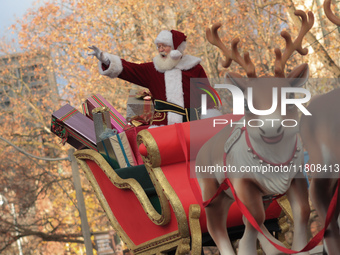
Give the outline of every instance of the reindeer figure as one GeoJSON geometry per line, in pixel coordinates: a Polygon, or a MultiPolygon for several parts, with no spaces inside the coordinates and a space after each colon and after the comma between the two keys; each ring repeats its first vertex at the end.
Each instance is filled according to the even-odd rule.
{"type": "MultiPolygon", "coordinates": [[[[292,169],[301,165],[303,161],[303,154],[298,136],[298,127],[289,127],[281,124],[289,119],[297,122],[298,118],[297,107],[289,105],[285,116],[281,116],[280,97],[278,100],[277,109],[269,115],[265,116],[261,115],[257,116],[249,111],[251,105],[258,110],[266,110],[272,107],[272,92],[274,87],[279,91],[283,88],[301,87],[306,81],[309,74],[308,64],[299,65],[286,76],[284,70],[287,61],[295,50],[302,55],[307,54],[308,50],[301,47],[303,37],[312,28],[314,21],[314,15],[309,11],[308,16],[302,11],[296,11],[295,15],[300,16],[302,20],[301,30],[296,40],[292,42],[291,37],[287,31],[280,34],[286,40],[286,50],[282,53],[280,49],[275,49],[275,77],[269,77],[257,78],[254,65],[246,52],[243,59],[240,55],[237,48],[239,40],[235,39],[231,42],[231,51],[221,42],[217,31],[222,24],[214,24],[211,29],[207,29],[206,34],[208,41],[222,50],[225,57],[223,65],[227,69],[233,60],[247,72],[248,80],[242,79],[241,75],[234,73],[227,74],[227,78],[242,90],[246,97],[250,87],[253,91],[252,102],[245,101],[245,116],[238,122],[238,126],[227,126],[202,146],[197,156],[196,165],[201,166],[230,165],[240,169],[247,166],[260,169],[261,165],[274,166],[285,166],[292,169]],[[258,121],[261,125],[254,124],[254,120],[258,121]],[[276,119],[272,122],[266,120],[276,119]]],[[[307,226],[310,210],[308,202],[307,182],[301,171],[278,172],[280,173],[260,173],[252,172],[244,174],[230,172],[224,173],[197,173],[198,181],[200,185],[204,202],[210,199],[210,204],[206,207],[207,223],[208,230],[222,255],[235,254],[227,233],[226,224],[228,211],[235,198],[227,187],[226,183],[230,182],[234,188],[236,195],[248,209],[265,235],[272,241],[283,246],[278,240],[272,237],[264,225],[265,215],[264,197],[286,193],[292,208],[294,220],[294,237],[292,249],[300,250],[307,244],[307,226]],[[224,192],[218,193],[222,187],[224,192]]],[[[283,254],[261,235],[244,216],[245,232],[239,243],[238,255],[256,255],[256,242],[258,238],[266,254],[283,254]]],[[[310,254],[305,252],[300,254],[310,254]]],[[[290,97],[294,96],[293,92],[290,97]]]]}
{"type": "MultiPolygon", "coordinates": [[[[340,89],[338,88],[326,94],[317,97],[313,99],[307,108],[313,116],[301,116],[300,131],[303,143],[310,156],[309,163],[311,168],[319,167],[319,171],[313,171],[310,189],[310,194],[312,202],[322,222],[325,222],[326,217],[330,202],[334,194],[337,183],[339,179],[340,151],[340,140],[339,136],[340,126],[340,114],[339,110],[340,106],[339,100],[340,96],[340,89]]],[[[339,214],[339,204],[324,235],[324,249],[331,255],[336,255],[340,254],[340,242],[339,225],[337,221],[339,214]]],[[[331,10],[331,0],[324,1],[324,11],[330,21],[339,26],[340,20],[331,10]]]]}

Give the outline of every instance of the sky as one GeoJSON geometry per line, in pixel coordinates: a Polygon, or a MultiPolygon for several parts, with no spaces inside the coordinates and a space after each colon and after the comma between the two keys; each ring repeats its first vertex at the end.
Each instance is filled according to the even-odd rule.
{"type": "Polygon", "coordinates": [[[23,16],[27,9],[34,7],[33,4],[37,0],[0,0],[0,39],[4,34],[4,33],[8,35],[8,32],[6,32],[6,28],[15,23],[16,19],[16,18],[20,18],[23,16]]]}

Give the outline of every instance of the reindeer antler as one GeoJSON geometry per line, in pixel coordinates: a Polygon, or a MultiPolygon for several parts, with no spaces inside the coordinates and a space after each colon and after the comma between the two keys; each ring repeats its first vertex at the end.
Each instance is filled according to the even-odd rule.
{"type": "Polygon", "coordinates": [[[242,58],[238,51],[237,46],[239,42],[238,38],[232,40],[231,45],[232,50],[231,51],[224,45],[219,36],[217,31],[221,27],[221,23],[216,23],[212,25],[211,29],[209,28],[206,29],[206,36],[209,42],[214,45],[218,47],[223,53],[225,57],[225,59],[222,63],[223,67],[227,68],[231,65],[232,61],[234,61],[240,65],[246,72],[248,77],[251,78],[256,78],[255,67],[251,60],[248,52],[244,53],[244,58],[242,58]]]}
{"type": "Polygon", "coordinates": [[[324,11],[328,19],[333,23],[338,26],[340,26],[340,18],[338,17],[332,12],[331,7],[331,0],[325,0],[324,5],[323,3],[324,11]]]}
{"type": "Polygon", "coordinates": [[[300,10],[296,10],[294,14],[301,17],[302,23],[300,31],[298,36],[293,43],[290,34],[286,31],[281,31],[281,36],[285,39],[286,43],[286,48],[283,54],[282,54],[280,49],[276,48],[275,51],[276,58],[275,63],[275,77],[285,77],[284,73],[284,69],[287,61],[295,50],[302,55],[306,55],[308,52],[308,48],[302,48],[302,41],[304,37],[307,33],[313,26],[314,22],[314,16],[312,12],[308,11],[308,20],[306,13],[300,10]]]}

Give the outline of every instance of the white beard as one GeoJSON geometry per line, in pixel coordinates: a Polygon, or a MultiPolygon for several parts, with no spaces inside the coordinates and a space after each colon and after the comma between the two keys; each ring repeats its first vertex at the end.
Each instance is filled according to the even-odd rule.
{"type": "Polygon", "coordinates": [[[169,55],[169,54],[164,58],[159,54],[154,57],[153,62],[155,66],[156,70],[161,71],[159,72],[164,72],[168,70],[171,70],[180,62],[181,58],[177,60],[172,59],[169,55]]]}

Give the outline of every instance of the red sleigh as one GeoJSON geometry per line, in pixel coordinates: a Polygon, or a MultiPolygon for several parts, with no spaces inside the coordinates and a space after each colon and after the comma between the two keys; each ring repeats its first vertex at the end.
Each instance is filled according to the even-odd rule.
{"type": "MultiPolygon", "coordinates": [[[[144,165],[120,169],[113,169],[99,153],[90,149],[76,151],[75,155],[92,186],[113,227],[118,233],[127,246],[135,254],[189,254],[201,254],[202,246],[213,244],[207,232],[205,211],[200,204],[199,197],[200,189],[196,178],[190,175],[188,168],[194,166],[195,158],[198,149],[209,139],[225,126],[220,124],[215,128],[211,128],[213,124],[211,119],[206,119],[193,122],[142,130],[137,136],[140,151],[143,156],[144,165]],[[189,154],[189,143],[191,149],[189,154]]],[[[288,230],[288,225],[283,217],[286,213],[290,219],[289,206],[284,196],[270,205],[266,212],[266,223],[269,230],[276,233],[283,233],[288,230]]],[[[229,213],[227,226],[232,239],[239,239],[242,235],[243,227],[242,216],[235,203],[229,213]]],[[[229,115],[224,115],[224,119],[236,118],[229,115]]]]}

